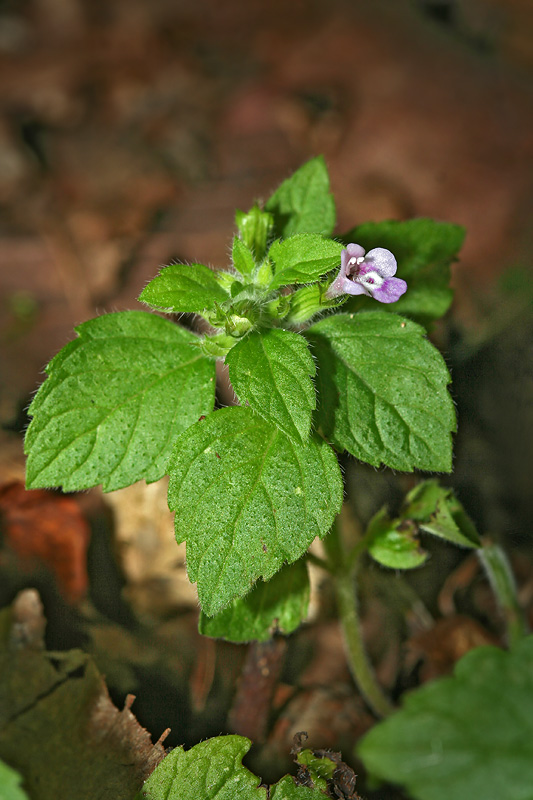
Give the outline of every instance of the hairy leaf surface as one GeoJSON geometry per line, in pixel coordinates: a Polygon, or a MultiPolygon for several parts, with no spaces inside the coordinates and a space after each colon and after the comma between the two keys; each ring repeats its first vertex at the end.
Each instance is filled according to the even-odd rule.
{"type": "Polygon", "coordinates": [[[328,318],[311,327],[306,333],[318,363],[317,383],[318,395],[317,419],[325,434],[338,446],[361,460],[376,466],[382,463],[397,470],[411,471],[416,468],[433,471],[450,471],[452,451],[451,432],[455,430],[455,414],[453,404],[446,388],[450,377],[443,359],[434,346],[424,338],[424,329],[409,320],[383,312],[370,312],[351,315],[342,314],[328,318]]]}
{"type": "Polygon", "coordinates": [[[157,480],[165,474],[168,459],[176,436],[214,408],[215,364],[206,359],[191,345],[198,337],[167,320],[145,312],[130,311],[111,314],[84,323],[76,329],[78,338],[69,343],[50,363],[47,370],[49,376],[32,402],[29,412],[33,418],[26,436],[25,447],[27,454],[27,484],[29,488],[60,486],[66,491],[84,489],[101,483],[105,492],[120,488],[144,478],[149,482],[157,480]]]}
{"type": "Polygon", "coordinates": [[[230,603],[232,599],[246,595],[259,577],[268,580],[287,562],[292,563],[306,551],[314,538],[327,533],[342,502],[342,482],[336,457],[330,447],[320,439],[311,439],[304,445],[289,439],[278,429],[254,413],[250,408],[230,407],[218,411],[191,427],[177,440],[169,466],[169,507],[176,512],[175,521],[177,540],[187,542],[187,566],[190,579],[197,582],[200,602],[205,613],[212,616],[230,603]]]}
{"type": "Polygon", "coordinates": [[[307,615],[309,599],[309,580],[305,563],[299,561],[284,567],[266,583],[260,580],[246,597],[235,599],[228,607],[212,617],[208,617],[201,611],[199,623],[199,633],[216,638],[222,638],[232,642],[267,641],[277,632],[289,634],[297,628],[307,615]]]}
{"type": "Polygon", "coordinates": [[[340,255],[343,249],[343,245],[330,239],[325,238],[317,234],[301,233],[282,241],[278,240],[273,243],[269,251],[269,257],[274,263],[275,275],[269,287],[270,291],[285,285],[317,281],[326,273],[340,266],[340,255]]]}
{"type": "Polygon", "coordinates": [[[217,281],[214,272],[202,264],[175,264],[166,267],[146,286],[139,297],[140,301],[155,309],[171,313],[196,312],[213,309],[217,302],[221,303],[228,299],[228,294],[217,281]]]}
{"type": "Polygon", "coordinates": [[[330,191],[330,183],[327,168],[323,157],[319,156],[307,162],[280,186],[267,202],[265,207],[274,217],[276,234],[284,238],[299,233],[316,233],[328,236],[333,232],[336,220],[335,203],[330,191]]]}
{"type": "Polygon", "coordinates": [[[533,636],[528,636],[510,653],[494,647],[480,647],[470,652],[457,663],[453,676],[435,681],[407,695],[401,710],[372,729],[361,742],[358,752],[368,770],[377,777],[403,785],[416,800],[471,800],[478,797],[487,800],[531,800],[533,794],[533,636]]]}
{"type": "Polygon", "coordinates": [[[232,251],[232,258],[235,269],[243,276],[252,276],[255,269],[255,262],[253,254],[249,248],[239,237],[235,237],[233,242],[232,251]]]}
{"type": "Polygon", "coordinates": [[[287,775],[271,787],[268,796],[266,786],[259,786],[261,780],[243,766],[242,760],[252,744],[249,739],[235,735],[215,737],[202,742],[186,751],[181,746],[171,751],[155,770],[145,783],[135,800],[267,800],[267,796],[272,800],[323,800],[327,796],[319,790],[297,786],[292,778],[287,775]]]}
{"type": "Polygon", "coordinates": [[[266,788],[259,788],[260,779],[242,765],[242,759],[249,749],[251,744],[250,740],[240,736],[232,735],[211,738],[196,745],[187,751],[181,747],[177,747],[169,753],[148,779],[135,800],[266,800],[266,788]]]}
{"type": "Polygon", "coordinates": [[[271,329],[264,332],[252,332],[236,344],[226,357],[231,383],[241,403],[247,403],[264,418],[276,425],[290,437],[305,440],[309,435],[312,413],[315,407],[315,389],[312,381],[316,368],[305,338],[298,334],[280,329],[271,329]]]}

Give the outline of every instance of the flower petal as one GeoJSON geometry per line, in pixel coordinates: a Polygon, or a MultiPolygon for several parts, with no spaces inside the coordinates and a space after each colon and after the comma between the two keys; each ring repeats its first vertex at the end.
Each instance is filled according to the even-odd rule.
{"type": "Polygon", "coordinates": [[[344,278],[342,284],[342,293],[353,295],[367,294],[368,296],[369,293],[363,285],[348,278],[344,278]]]}
{"type": "MultiPolygon", "coordinates": [[[[355,243],[351,243],[346,246],[346,251],[342,251],[348,253],[348,259],[353,257],[360,258],[365,256],[365,251],[363,247],[355,243]]],[[[342,259],[342,253],[341,256],[342,259]]]]}
{"type": "Polygon", "coordinates": [[[373,297],[380,302],[385,303],[392,303],[397,301],[407,290],[407,284],[404,280],[397,278],[389,278],[378,288],[373,293],[373,297]]]}
{"type": "Polygon", "coordinates": [[[397,266],[397,262],[392,252],[384,248],[374,248],[366,254],[364,262],[365,266],[369,267],[377,271],[382,277],[389,278],[396,274],[397,266]]]}

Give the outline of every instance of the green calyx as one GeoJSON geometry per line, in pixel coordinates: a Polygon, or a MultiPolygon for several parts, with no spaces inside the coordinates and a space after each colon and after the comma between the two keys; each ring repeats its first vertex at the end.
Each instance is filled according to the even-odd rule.
{"type": "Polygon", "coordinates": [[[295,291],[290,298],[290,304],[288,312],[288,321],[294,325],[301,325],[307,322],[320,313],[327,309],[341,306],[347,298],[346,296],[341,298],[329,299],[325,297],[329,283],[316,283],[309,286],[305,286],[295,291]]]}

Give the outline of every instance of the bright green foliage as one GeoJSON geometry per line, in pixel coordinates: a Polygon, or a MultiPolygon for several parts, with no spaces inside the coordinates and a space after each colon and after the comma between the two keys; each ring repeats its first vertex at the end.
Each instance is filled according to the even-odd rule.
{"type": "Polygon", "coordinates": [[[18,772],[12,769],[2,761],[0,761],[0,800],[28,800],[28,796],[25,791],[21,788],[22,779],[18,772]]]}
{"type": "Polygon", "coordinates": [[[247,594],[258,577],[268,581],[286,562],[292,563],[306,551],[314,538],[327,533],[342,503],[342,481],[337,461],[330,447],[320,439],[311,439],[305,446],[289,439],[280,431],[247,408],[229,407],[218,411],[188,429],[177,441],[170,462],[169,508],[176,511],[175,522],[178,541],[187,540],[187,566],[190,579],[197,582],[200,602],[205,614],[214,615],[236,598],[247,594]]]}
{"type": "Polygon", "coordinates": [[[248,277],[252,276],[255,270],[255,262],[254,257],[251,251],[243,241],[238,237],[235,236],[232,249],[232,258],[235,269],[244,277],[248,277]]]}
{"type": "Polygon", "coordinates": [[[479,538],[474,526],[450,488],[440,487],[436,480],[429,480],[419,484],[408,494],[397,518],[390,520],[385,509],[381,509],[370,522],[368,527],[369,545],[368,550],[371,556],[382,565],[396,569],[406,569],[419,566],[426,560],[427,554],[420,548],[418,536],[420,530],[432,534],[459,546],[473,548],[480,546],[479,538]]]}
{"type": "Polygon", "coordinates": [[[242,240],[252,253],[256,261],[260,262],[263,258],[266,252],[267,246],[274,223],[272,215],[266,211],[261,210],[257,205],[255,205],[246,213],[237,210],[235,219],[242,240]]]}
{"type": "Polygon", "coordinates": [[[340,266],[340,259],[343,246],[339,243],[316,234],[301,233],[284,240],[276,240],[272,245],[268,254],[270,259],[274,264],[274,277],[269,287],[271,291],[284,285],[313,282],[318,280],[326,273],[340,266]]]}
{"type": "Polygon", "coordinates": [[[420,484],[408,494],[401,512],[401,518],[416,521],[421,529],[438,537],[460,546],[472,548],[480,546],[479,536],[472,522],[451,490],[441,486],[433,479],[420,484]]]}
{"type": "Polygon", "coordinates": [[[226,357],[231,382],[241,404],[248,404],[263,417],[276,425],[290,437],[303,440],[307,439],[310,429],[312,412],[315,407],[315,389],[311,379],[315,374],[316,368],[304,337],[296,333],[280,329],[272,329],[262,332],[252,332],[236,344],[226,357]]]}
{"type": "Polygon", "coordinates": [[[228,294],[220,285],[216,278],[215,273],[206,266],[199,264],[188,265],[182,264],[175,264],[166,267],[147,285],[139,297],[140,301],[155,309],[173,313],[190,312],[196,312],[200,313],[214,308],[215,304],[223,302],[228,299],[228,294]]]}
{"type": "Polygon", "coordinates": [[[242,759],[249,750],[251,743],[249,739],[235,735],[215,737],[200,743],[186,752],[180,746],[171,751],[155,770],[145,784],[134,800],[267,800],[267,796],[271,800],[324,800],[325,794],[317,790],[297,786],[292,778],[287,775],[271,787],[268,796],[266,786],[259,786],[261,779],[254,775],[242,765],[242,759]]]}
{"type": "Polygon", "coordinates": [[[403,785],[415,800],[519,800],[533,800],[533,637],[529,636],[510,652],[491,647],[476,648],[457,663],[453,676],[435,681],[407,695],[401,710],[371,730],[357,749],[368,770],[376,777],[403,785]]]}
{"type": "Polygon", "coordinates": [[[390,520],[387,515],[385,509],[381,509],[371,520],[368,527],[368,533],[371,538],[368,548],[368,552],[376,561],[384,566],[396,569],[406,569],[418,567],[425,562],[427,555],[421,548],[417,536],[418,531],[416,526],[401,520],[390,520]]]}
{"type": "Polygon", "coordinates": [[[242,765],[242,759],[252,745],[249,739],[235,735],[212,738],[202,742],[187,751],[180,747],[175,748],[163,760],[145,783],[135,800],[266,800],[266,788],[259,788],[260,780],[242,765]]]}
{"type": "Polygon", "coordinates": [[[208,617],[201,611],[199,623],[199,633],[216,638],[223,638],[232,642],[267,641],[277,632],[289,635],[298,627],[307,615],[309,599],[309,582],[307,568],[302,560],[284,567],[266,583],[260,580],[246,597],[236,599],[226,608],[213,617],[208,617]]]}
{"type": "Polygon", "coordinates": [[[32,402],[29,412],[34,418],[26,434],[27,488],[62,486],[65,491],[81,490],[101,483],[105,492],[118,489],[141,479],[154,482],[165,474],[167,462],[175,437],[202,416],[211,412],[214,404],[215,376],[214,364],[204,359],[198,350],[190,345],[198,339],[191,333],[157,316],[144,312],[129,311],[106,315],[82,324],[76,329],[78,338],[69,343],[50,363],[47,370],[49,376],[32,402]]]}
{"type": "Polygon", "coordinates": [[[416,468],[433,471],[451,471],[451,431],[455,431],[455,416],[453,404],[446,388],[450,378],[446,365],[437,350],[423,336],[424,330],[416,323],[385,312],[369,312],[355,315],[336,315],[319,322],[306,332],[318,363],[317,385],[319,397],[317,404],[317,420],[323,431],[339,448],[346,450],[361,460],[377,466],[381,463],[399,470],[410,471],[416,468]]]}
{"type": "Polygon", "coordinates": [[[335,203],[330,191],[330,183],[327,168],[323,157],[319,156],[307,162],[280,186],[266,203],[266,210],[272,213],[274,218],[276,235],[286,238],[298,233],[316,233],[328,236],[332,234],[336,219],[335,203]]]}
{"type": "MultiPolygon", "coordinates": [[[[425,324],[443,316],[450,306],[454,292],[449,288],[451,263],[456,260],[466,233],[461,226],[420,218],[403,222],[387,221],[360,225],[341,237],[345,243],[356,242],[367,250],[377,247],[383,247],[392,251],[398,263],[397,277],[407,280],[409,290],[396,302],[388,306],[384,306],[384,310],[407,315],[425,324]]],[[[350,300],[350,310],[374,307],[372,299],[363,295],[350,300]]]]}
{"type": "Polygon", "coordinates": [[[312,781],[314,786],[327,791],[327,780],[331,780],[337,767],[337,763],[327,756],[319,756],[312,750],[307,748],[302,750],[296,755],[296,762],[306,767],[309,776],[312,781]]]}
{"type": "Polygon", "coordinates": [[[324,800],[324,798],[329,796],[317,788],[309,788],[305,786],[301,786],[297,785],[292,777],[288,776],[284,776],[279,782],[270,787],[269,800],[324,800]]]}

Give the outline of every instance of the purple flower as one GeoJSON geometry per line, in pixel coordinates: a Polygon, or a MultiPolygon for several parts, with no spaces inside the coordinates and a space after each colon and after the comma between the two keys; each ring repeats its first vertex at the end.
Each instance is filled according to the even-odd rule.
{"type": "Polygon", "coordinates": [[[384,248],[377,248],[370,250],[365,256],[365,251],[360,245],[351,243],[341,253],[341,267],[338,275],[326,292],[326,298],[330,299],[345,294],[357,295],[365,294],[383,303],[391,303],[396,301],[407,291],[407,284],[404,280],[393,277],[397,269],[396,259],[390,251],[384,248]]]}

